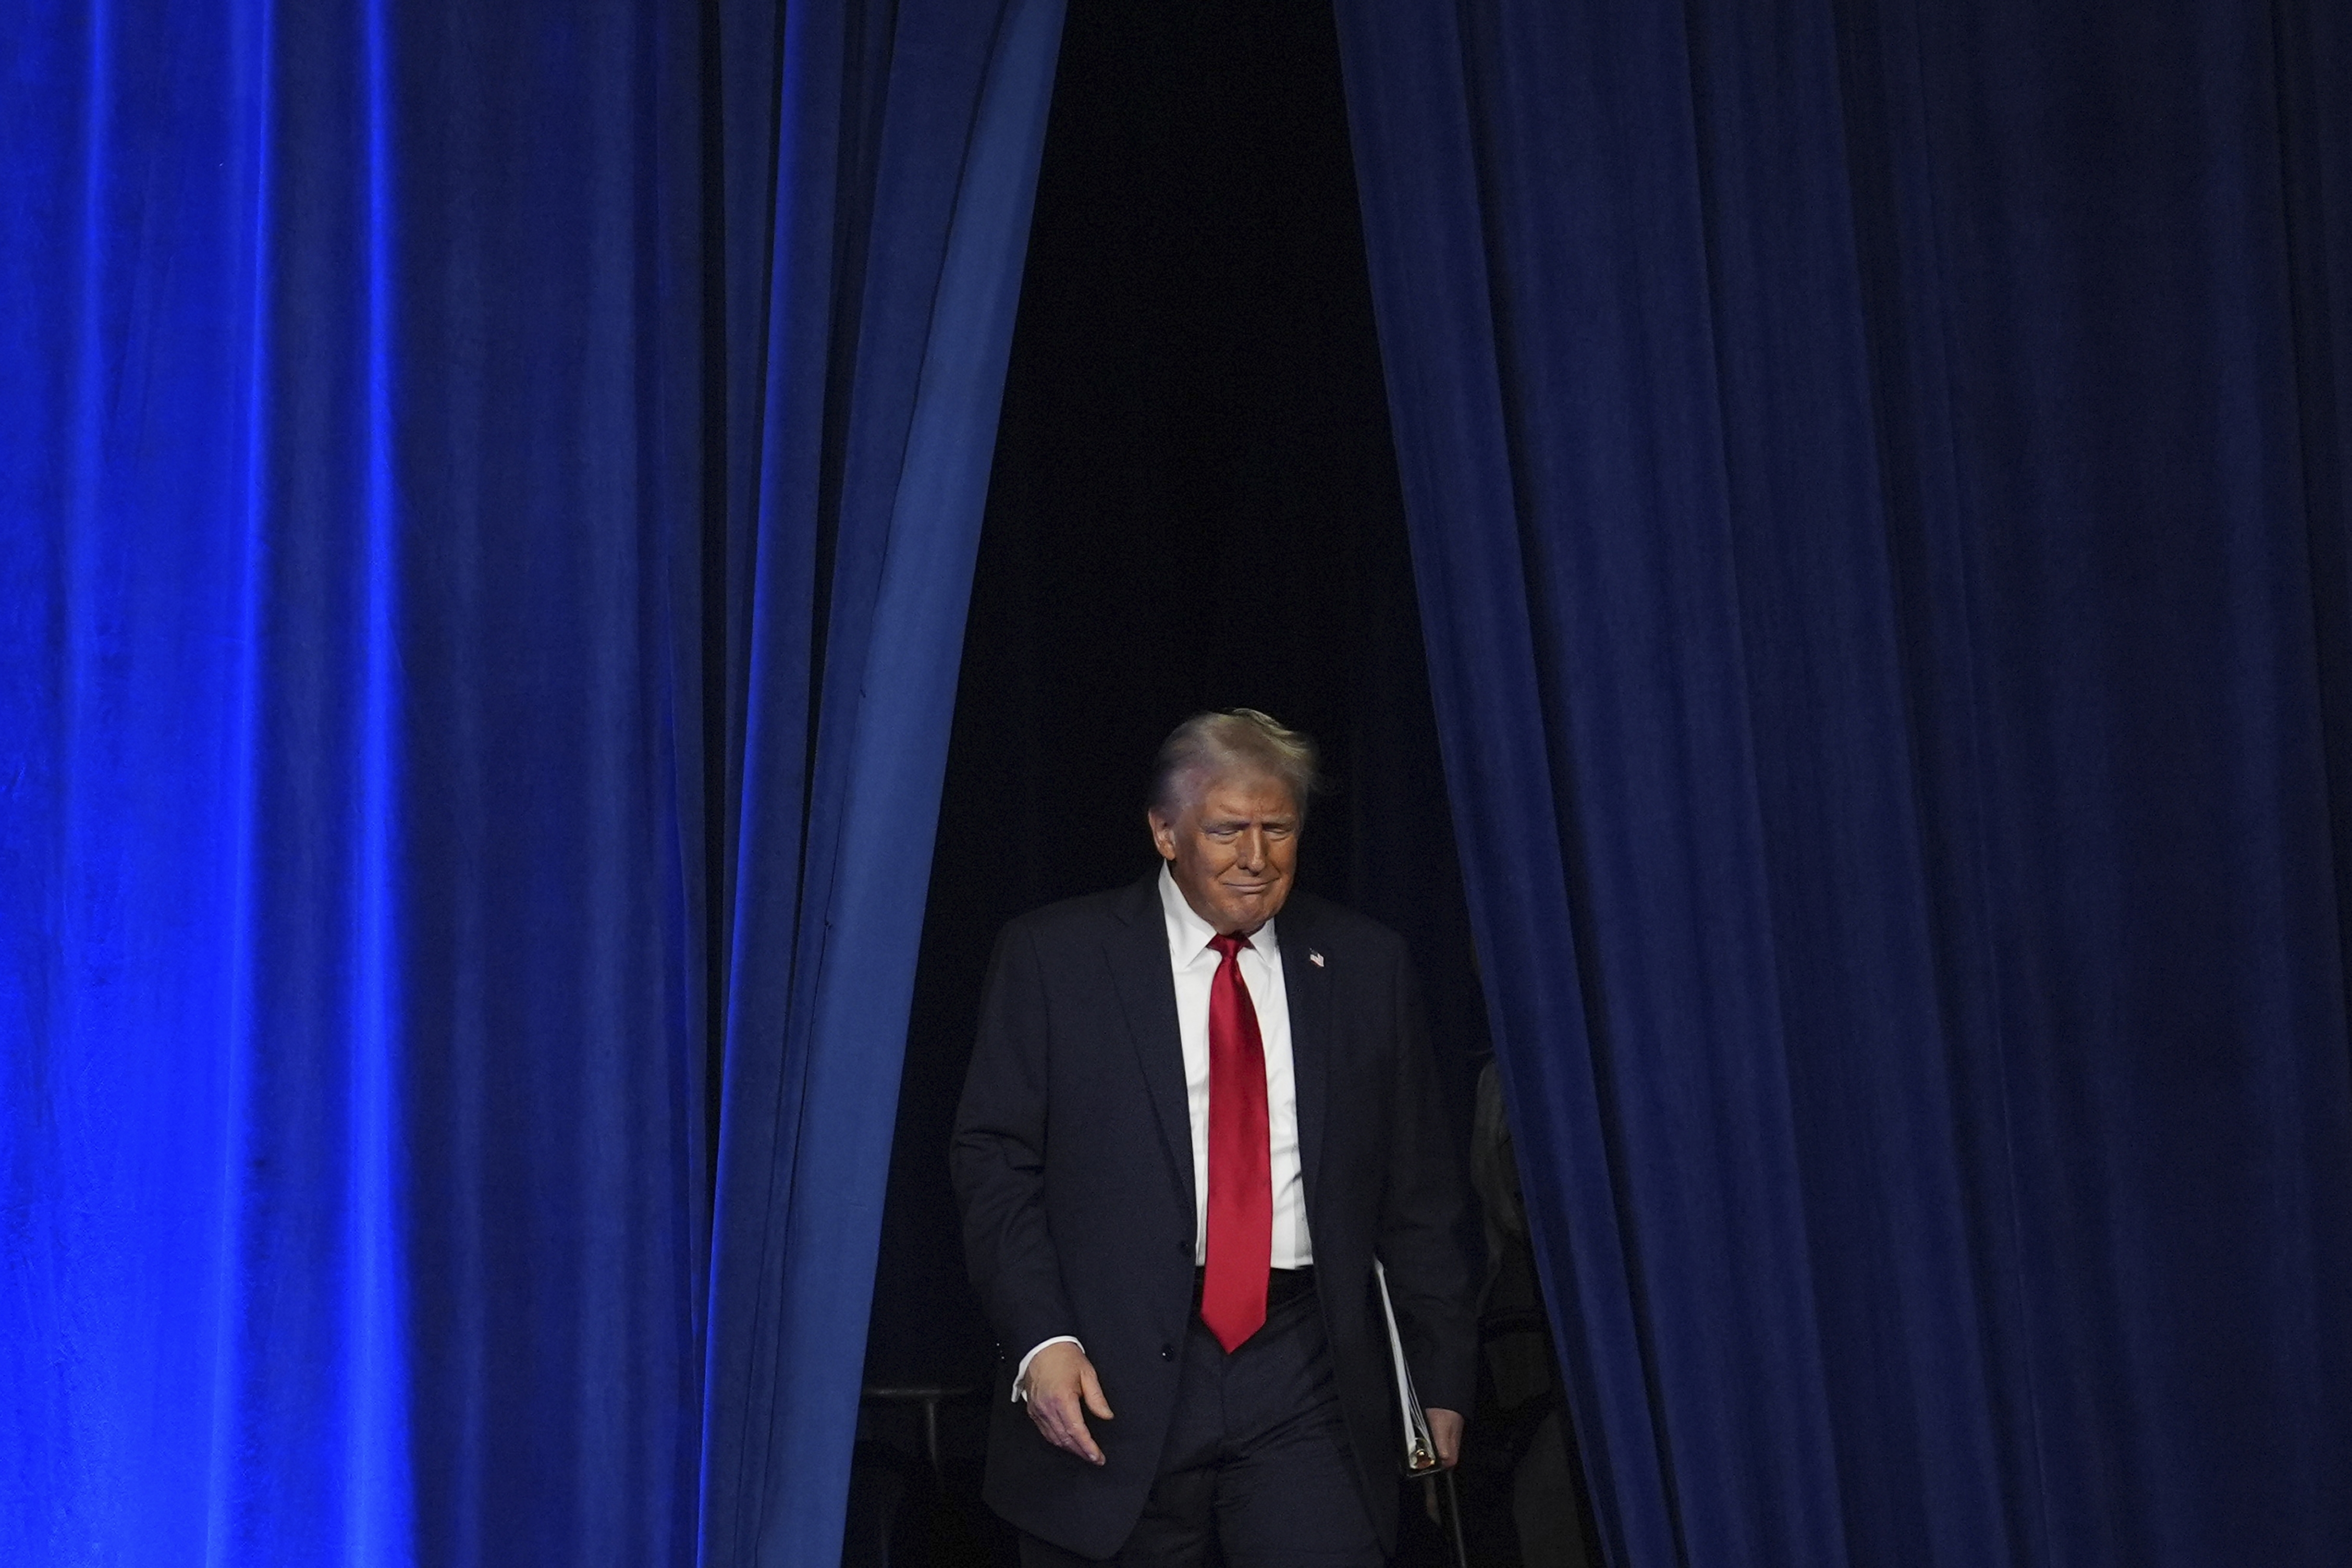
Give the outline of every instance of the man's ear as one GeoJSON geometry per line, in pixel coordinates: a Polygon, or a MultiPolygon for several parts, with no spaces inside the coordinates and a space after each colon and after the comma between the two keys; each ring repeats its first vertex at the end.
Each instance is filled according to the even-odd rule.
{"type": "Polygon", "coordinates": [[[1171,861],[1175,858],[1174,825],[1162,819],[1156,811],[1147,811],[1147,821],[1155,847],[1163,858],[1171,861]]]}

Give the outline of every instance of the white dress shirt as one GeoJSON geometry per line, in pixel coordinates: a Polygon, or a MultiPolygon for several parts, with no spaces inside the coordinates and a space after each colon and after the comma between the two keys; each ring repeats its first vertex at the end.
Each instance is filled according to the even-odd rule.
{"type": "MultiPolygon", "coordinates": [[[[1304,1202],[1288,1008],[1275,921],[1269,920],[1237,955],[1242,975],[1258,1018],[1266,1076],[1273,1215],[1271,1267],[1299,1268],[1313,1263],[1304,1202]]],[[[1190,907],[1167,868],[1163,865],[1158,888],[1169,940],[1186,1079],[1195,1185],[1195,1266],[1204,1265],[1209,1174],[1210,1058],[1208,1033],[1211,989],[1222,959],[1209,944],[1217,932],[1190,907]]]]}
{"type": "MultiPolygon", "coordinates": [[[[1250,937],[1250,944],[1237,955],[1242,975],[1258,1019],[1266,1077],[1273,1213],[1270,1266],[1276,1268],[1304,1268],[1313,1262],[1305,1204],[1288,1008],[1275,921],[1269,921],[1250,937]]],[[[1165,864],[1157,881],[1169,945],[1184,1068],[1194,1177],[1195,1217],[1194,1264],[1204,1266],[1209,1173],[1209,1005],[1212,984],[1223,960],[1209,942],[1218,932],[1188,904],[1165,864]]],[[[1080,1342],[1073,1336],[1055,1336],[1028,1350],[1016,1369],[1013,1398],[1025,1399],[1027,1368],[1037,1352],[1054,1342],[1080,1342]]]]}

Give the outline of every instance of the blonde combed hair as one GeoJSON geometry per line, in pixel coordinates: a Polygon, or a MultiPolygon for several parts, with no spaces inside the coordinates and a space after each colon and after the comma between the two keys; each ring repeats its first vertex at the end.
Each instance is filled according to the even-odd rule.
{"type": "Polygon", "coordinates": [[[1303,817],[1309,795],[1320,786],[1318,749],[1309,736],[1286,728],[1266,713],[1249,708],[1198,713],[1180,723],[1162,744],[1155,762],[1148,805],[1165,816],[1196,798],[1201,788],[1210,779],[1243,774],[1268,776],[1286,785],[1303,817]]]}

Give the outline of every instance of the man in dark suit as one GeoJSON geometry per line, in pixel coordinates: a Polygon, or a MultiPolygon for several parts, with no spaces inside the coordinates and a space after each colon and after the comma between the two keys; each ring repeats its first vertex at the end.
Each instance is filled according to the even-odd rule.
{"type": "Polygon", "coordinates": [[[1147,816],[1163,868],[1131,888],[1052,906],[1011,922],[999,941],[950,1154],[971,1275],[1003,1349],[984,1496],[1022,1531],[1024,1564],[1380,1564],[1393,1549],[1402,1441],[1373,1259],[1384,1263],[1409,1362],[1444,1461],[1453,1462],[1475,1375],[1474,1284],[1461,1239],[1465,1184],[1442,1110],[1410,964],[1393,932],[1292,887],[1304,804],[1316,776],[1312,745],[1263,714],[1244,710],[1188,720],[1161,748],[1147,816]]]}

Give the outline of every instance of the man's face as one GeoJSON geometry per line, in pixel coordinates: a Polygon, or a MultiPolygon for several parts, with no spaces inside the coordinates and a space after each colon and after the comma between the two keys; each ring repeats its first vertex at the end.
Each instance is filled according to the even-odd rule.
{"type": "Polygon", "coordinates": [[[1286,900],[1294,879],[1300,815],[1289,788],[1262,773],[1212,777],[1171,817],[1154,810],[1149,817],[1156,847],[1170,863],[1172,878],[1192,910],[1222,933],[1249,933],[1273,918],[1286,900]]]}

